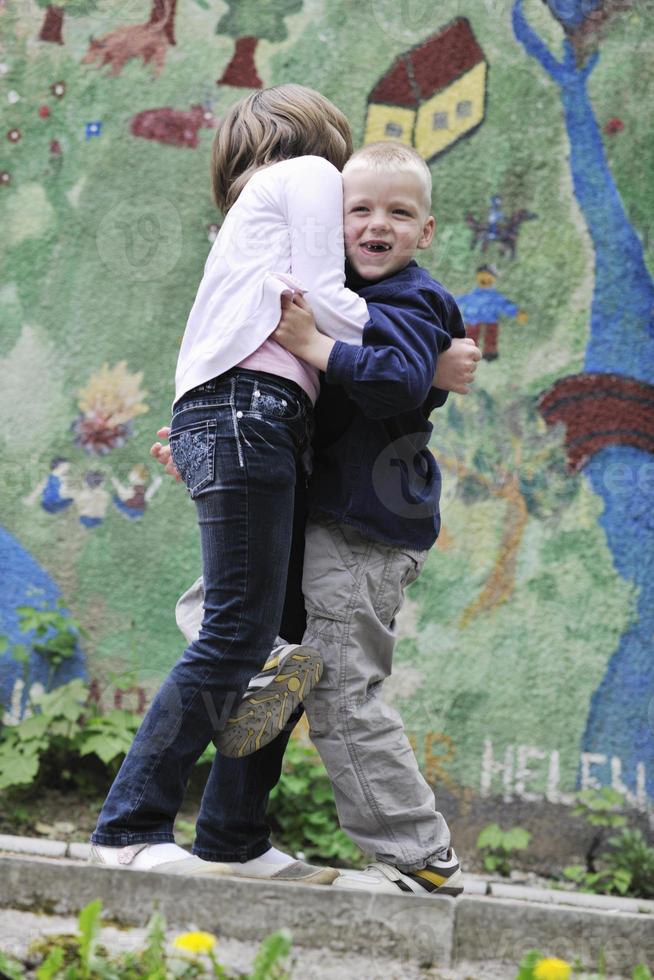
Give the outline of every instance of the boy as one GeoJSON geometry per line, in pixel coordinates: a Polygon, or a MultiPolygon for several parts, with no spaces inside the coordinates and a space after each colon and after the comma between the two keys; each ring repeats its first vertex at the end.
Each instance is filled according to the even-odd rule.
{"type": "MultiPolygon", "coordinates": [[[[432,386],[439,354],[466,331],[453,298],[412,260],[415,252],[430,246],[436,222],[431,215],[431,174],[417,152],[392,142],[364,147],[353,155],[343,171],[345,248],[352,274],[348,281],[368,303],[371,315],[360,347],[332,340],[317,331],[309,305],[299,296],[287,301],[274,340],[326,373],[316,411],[315,459],[310,488],[303,585],[308,618],[303,643],[321,652],[325,669],[321,682],[304,701],[313,740],[332,779],[341,826],[365,852],[374,853],[378,862],[361,873],[343,873],[333,886],[389,892],[457,894],[462,891],[462,877],[446,823],[435,808],[433,793],[421,775],[398,714],[380,699],[381,684],[391,671],[395,617],[401,605],[405,586],[416,579],[439,530],[440,472],[427,445],[432,427],[427,417],[447,396],[432,386]]],[[[177,621],[189,636],[201,619],[201,591],[197,584],[180,602],[177,621]]],[[[266,686],[265,670],[252,681],[244,700],[244,713],[266,686]]],[[[471,382],[479,352],[471,345],[464,380],[471,382]]]]}

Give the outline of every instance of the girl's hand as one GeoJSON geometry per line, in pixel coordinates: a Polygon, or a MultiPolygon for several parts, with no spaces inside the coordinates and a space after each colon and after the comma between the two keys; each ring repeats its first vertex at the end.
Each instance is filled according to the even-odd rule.
{"type": "Polygon", "coordinates": [[[286,349],[320,370],[325,370],[334,341],[320,333],[317,329],[313,312],[308,302],[297,292],[291,297],[288,293],[281,296],[282,314],[278,325],[271,337],[286,349]]]}
{"type": "MultiPolygon", "coordinates": [[[[164,466],[165,471],[179,482],[181,477],[171,457],[171,450],[169,445],[164,446],[158,442],[150,448],[150,455],[164,466]]],[[[158,430],[157,435],[161,438],[168,438],[170,431],[170,427],[163,427],[158,430]]]]}
{"type": "Polygon", "coordinates": [[[433,387],[461,394],[468,394],[474,381],[474,375],[482,355],[472,338],[453,338],[451,348],[439,355],[436,370],[433,381],[433,387]]]}

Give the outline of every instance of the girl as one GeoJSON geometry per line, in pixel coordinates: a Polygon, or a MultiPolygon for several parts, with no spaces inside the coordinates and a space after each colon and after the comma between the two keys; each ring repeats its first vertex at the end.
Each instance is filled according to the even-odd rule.
{"type": "MultiPolygon", "coordinates": [[[[198,639],[190,644],[157,693],[103,806],[92,840],[95,861],[119,867],[168,869],[185,873],[225,872],[225,866],[206,863],[255,859],[265,851],[269,863],[278,858],[281,877],[329,883],[337,872],[309,867],[265,846],[257,852],[218,853],[203,829],[228,801],[213,799],[211,775],[202,798],[194,858],[174,844],[173,826],[193,764],[221,729],[249,679],[261,669],[280,629],[292,535],[296,492],[303,486],[302,459],[310,444],[312,407],[318,392],[318,372],[269,339],[279,320],[281,295],[308,285],[317,322],[328,336],[359,344],[368,315],[365,301],[344,287],[341,169],[352,152],[350,128],[343,114],[319,93],[297,85],[285,85],[249,95],[230,110],[215,136],[212,160],[213,198],[227,216],[210,253],[184,335],[176,372],[176,392],[170,438],[174,461],[197,507],[206,597],[203,623],[198,639]]],[[[320,672],[319,656],[305,648],[291,648],[298,661],[284,685],[286,704],[282,724],[320,672]]],[[[213,767],[226,763],[219,755],[213,767]]]]}

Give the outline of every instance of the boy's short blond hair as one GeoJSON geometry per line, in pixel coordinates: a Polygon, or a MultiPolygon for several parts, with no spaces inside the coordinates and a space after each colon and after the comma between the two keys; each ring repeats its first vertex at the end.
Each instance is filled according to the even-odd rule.
{"type": "Polygon", "coordinates": [[[366,145],[354,152],[343,169],[344,174],[356,167],[364,168],[379,172],[392,172],[400,170],[412,170],[419,176],[424,189],[424,198],[423,203],[427,213],[431,212],[432,186],[432,180],[431,171],[420,154],[413,148],[394,141],[378,141],[366,145]]]}

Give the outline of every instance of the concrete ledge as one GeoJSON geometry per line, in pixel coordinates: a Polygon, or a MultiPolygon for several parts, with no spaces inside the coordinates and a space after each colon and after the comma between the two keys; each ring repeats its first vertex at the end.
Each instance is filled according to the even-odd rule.
{"type": "MultiPolygon", "coordinates": [[[[559,888],[543,888],[492,876],[465,873],[465,897],[480,895],[558,905],[571,905],[584,908],[604,910],[616,914],[625,912],[654,914],[654,901],[642,899],[603,895],[559,888]]],[[[90,858],[91,847],[90,843],[57,841],[41,838],[33,838],[9,835],[0,835],[0,851],[51,857],[64,857],[86,862],[90,858]]]]}
{"type": "MultiPolygon", "coordinates": [[[[642,899],[603,895],[552,888],[538,888],[493,882],[488,885],[487,895],[500,898],[517,899],[545,904],[567,905],[609,912],[613,914],[632,913],[640,913],[654,915],[654,901],[642,899]]],[[[470,891],[466,885],[466,894],[470,891]]]]}
{"type": "Polygon", "coordinates": [[[0,851],[8,851],[14,853],[21,853],[53,857],[66,857],[68,846],[66,842],[52,840],[45,838],[32,838],[10,835],[0,835],[0,851]]]}
{"type": "Polygon", "coordinates": [[[90,843],[60,841],[47,838],[34,838],[0,834],[0,852],[18,853],[60,858],[67,857],[85,861],[89,859],[91,851],[90,843]]]}
{"type": "Polygon", "coordinates": [[[534,948],[573,962],[578,957],[586,969],[596,969],[600,954],[603,949],[608,973],[628,975],[638,963],[651,964],[654,960],[654,920],[651,916],[628,913],[617,915],[604,911],[534,903],[498,898],[464,898],[457,899],[453,960],[504,960],[517,963],[526,952],[534,948]]]}
{"type": "Polygon", "coordinates": [[[523,954],[534,947],[569,960],[580,958],[586,969],[595,969],[602,949],[610,973],[628,975],[638,963],[654,963],[654,903],[491,882],[480,876],[471,876],[462,898],[382,895],[305,885],[252,881],[228,877],[186,877],[164,873],[124,871],[80,863],[87,855],[89,845],[0,837],[0,845],[23,852],[0,855],[0,907],[62,915],[74,914],[94,898],[102,899],[105,917],[128,926],[143,926],[157,906],[172,927],[198,928],[239,940],[258,940],[281,926],[291,929],[297,945],[363,954],[376,959],[384,956],[447,968],[458,962],[518,963],[523,954]],[[24,853],[30,848],[49,851],[48,855],[24,853]]]}
{"type": "Polygon", "coordinates": [[[288,927],[299,946],[327,946],[335,949],[423,962],[443,967],[450,966],[453,943],[455,899],[449,897],[429,898],[396,896],[332,890],[328,887],[251,881],[225,877],[207,878],[103,868],[62,859],[55,860],[0,855],[0,906],[62,915],[74,913],[96,897],[102,899],[105,916],[126,925],[144,926],[156,904],[171,926],[193,927],[242,940],[261,939],[278,928],[288,927]]]}

